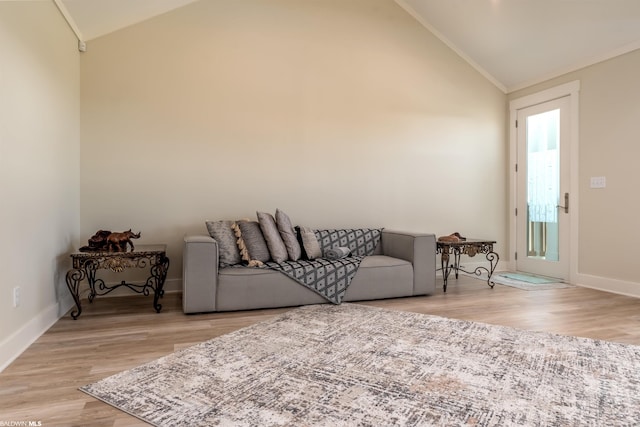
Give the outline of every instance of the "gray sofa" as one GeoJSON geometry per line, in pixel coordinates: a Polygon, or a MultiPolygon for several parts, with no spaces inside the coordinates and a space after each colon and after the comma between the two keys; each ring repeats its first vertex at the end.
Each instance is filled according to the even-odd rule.
{"type": "MultiPolygon", "coordinates": [[[[190,313],[243,310],[294,306],[323,303],[328,303],[326,299],[280,272],[261,268],[237,267],[218,268],[218,244],[212,237],[203,236],[185,236],[183,256],[183,312],[190,313]]],[[[345,295],[344,301],[358,301],[433,294],[435,290],[435,235],[383,230],[380,241],[373,255],[364,258],[345,295]]]]}

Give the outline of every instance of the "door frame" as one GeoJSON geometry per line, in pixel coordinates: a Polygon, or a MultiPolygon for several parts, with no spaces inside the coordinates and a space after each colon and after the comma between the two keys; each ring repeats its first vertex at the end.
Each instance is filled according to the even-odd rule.
{"type": "Polygon", "coordinates": [[[579,178],[578,170],[579,162],[579,101],[580,81],[577,80],[512,100],[509,104],[510,115],[509,120],[509,195],[509,252],[510,256],[509,269],[513,270],[515,266],[515,254],[517,245],[516,214],[517,180],[516,166],[517,162],[517,132],[516,123],[518,110],[568,96],[570,100],[570,126],[571,132],[569,144],[570,160],[570,180],[569,189],[571,196],[571,211],[569,235],[569,283],[576,283],[578,268],[578,256],[579,178]]]}

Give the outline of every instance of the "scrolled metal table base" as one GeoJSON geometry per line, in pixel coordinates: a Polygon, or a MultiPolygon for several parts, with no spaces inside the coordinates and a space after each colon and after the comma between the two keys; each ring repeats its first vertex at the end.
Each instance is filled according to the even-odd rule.
{"type": "Polygon", "coordinates": [[[459,276],[459,272],[479,276],[479,277],[486,273],[487,275],[487,285],[493,289],[495,283],[491,279],[499,260],[499,255],[493,251],[493,245],[496,241],[478,240],[467,240],[459,242],[437,242],[437,248],[436,253],[441,254],[441,268],[443,279],[443,291],[446,293],[449,275],[453,271],[457,280],[459,276]],[[460,266],[460,259],[461,255],[466,255],[472,257],[480,253],[485,254],[486,258],[489,263],[489,267],[480,266],[471,271],[464,270],[460,266]],[[450,255],[453,255],[453,263],[449,263],[450,259],[450,255]]]}
{"type": "Polygon", "coordinates": [[[83,280],[87,279],[89,286],[88,302],[92,303],[96,296],[103,296],[121,287],[126,287],[134,292],[147,296],[154,292],[153,308],[159,313],[163,307],[158,300],[163,297],[164,293],[163,287],[165,282],[170,261],[166,254],[164,245],[154,245],[152,246],[141,246],[130,252],[79,252],[71,254],[74,266],[66,273],[66,280],[67,286],[76,304],[76,309],[71,311],[70,315],[74,320],[78,318],[82,311],[80,296],[80,285],[83,280]],[[98,278],[96,273],[100,269],[106,269],[116,272],[121,272],[128,268],[146,268],[150,267],[150,275],[143,284],[132,284],[123,280],[121,283],[110,286],[105,283],[103,279],[98,278]]]}

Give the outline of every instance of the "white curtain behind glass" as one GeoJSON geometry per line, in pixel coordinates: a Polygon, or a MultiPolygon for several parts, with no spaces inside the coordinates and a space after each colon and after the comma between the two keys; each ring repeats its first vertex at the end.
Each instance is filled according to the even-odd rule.
{"type": "Polygon", "coordinates": [[[560,110],[555,110],[529,117],[527,121],[527,146],[528,196],[529,222],[544,222],[557,223],[557,207],[559,199],[559,128],[560,110]]]}

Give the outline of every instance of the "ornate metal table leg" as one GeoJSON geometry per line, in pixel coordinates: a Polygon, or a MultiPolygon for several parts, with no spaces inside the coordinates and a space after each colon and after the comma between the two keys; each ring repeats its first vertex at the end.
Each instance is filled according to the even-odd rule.
{"type": "Polygon", "coordinates": [[[70,314],[75,321],[80,315],[82,311],[79,293],[80,282],[84,279],[85,275],[85,271],[82,269],[75,269],[75,268],[68,271],[66,275],[66,282],[69,290],[76,304],[77,310],[72,310],[70,314]]]}
{"type": "Polygon", "coordinates": [[[87,260],[83,265],[84,270],[89,284],[90,291],[88,297],[88,301],[91,303],[97,294],[96,291],[96,283],[100,282],[103,283],[101,279],[96,279],[96,274],[98,267],[97,263],[93,260],[87,260]]]}
{"type": "Polygon", "coordinates": [[[164,293],[163,287],[165,282],[169,265],[169,258],[165,256],[159,259],[150,269],[151,276],[147,280],[146,285],[151,287],[154,291],[154,298],[153,307],[158,313],[162,310],[162,305],[158,303],[159,298],[163,297],[164,293]]]}
{"type": "Polygon", "coordinates": [[[456,281],[459,277],[460,261],[461,252],[460,248],[456,247],[454,249],[454,263],[455,275],[456,281]]]}
{"type": "Polygon", "coordinates": [[[491,251],[487,253],[486,258],[490,263],[490,269],[488,273],[487,283],[492,289],[496,283],[491,281],[491,278],[497,266],[499,259],[499,255],[495,252],[491,251]]]}
{"type": "Polygon", "coordinates": [[[442,250],[441,255],[441,266],[443,278],[443,290],[446,294],[448,277],[450,272],[449,259],[449,248],[445,246],[442,250]]]}

